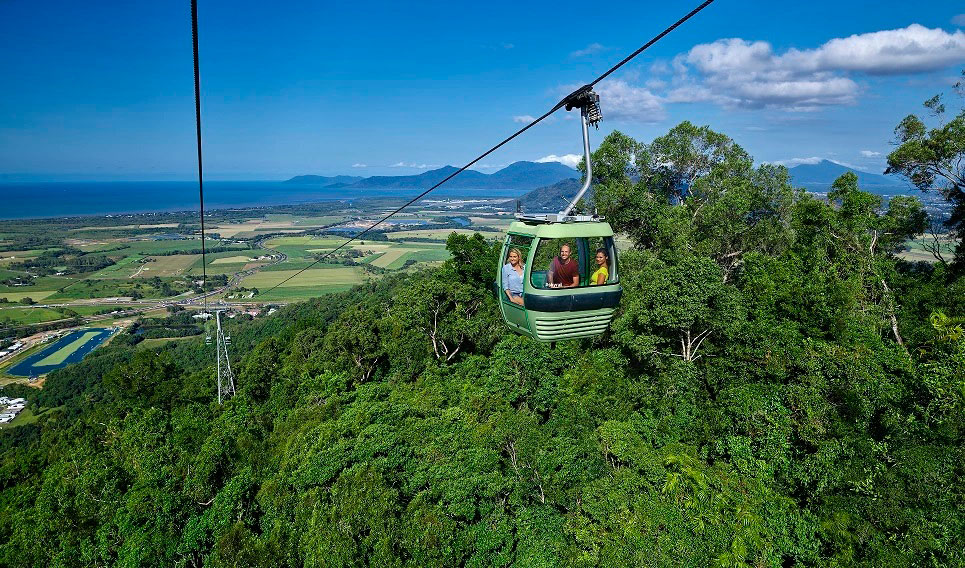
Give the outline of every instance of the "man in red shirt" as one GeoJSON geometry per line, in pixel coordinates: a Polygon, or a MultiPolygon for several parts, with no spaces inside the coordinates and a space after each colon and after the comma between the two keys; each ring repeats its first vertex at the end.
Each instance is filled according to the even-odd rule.
{"type": "Polygon", "coordinates": [[[579,271],[578,262],[571,258],[571,249],[569,244],[563,243],[560,248],[560,254],[552,261],[548,276],[548,281],[551,287],[574,287],[579,286],[579,271]]]}

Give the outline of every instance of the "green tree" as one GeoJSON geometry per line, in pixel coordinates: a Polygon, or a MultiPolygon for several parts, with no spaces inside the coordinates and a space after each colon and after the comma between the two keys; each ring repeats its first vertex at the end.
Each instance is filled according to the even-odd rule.
{"type": "MultiPolygon", "coordinates": [[[[946,107],[941,101],[941,95],[937,95],[925,102],[925,106],[939,121],[939,125],[929,129],[921,118],[913,114],[906,117],[899,123],[895,130],[898,147],[888,155],[888,167],[885,173],[897,173],[906,177],[921,191],[937,189],[954,208],[946,222],[952,237],[958,239],[954,261],[960,268],[965,262],[965,247],[962,242],[965,237],[965,107],[960,108],[958,114],[946,121],[946,107]]],[[[965,95],[965,79],[954,86],[960,99],[965,95]]],[[[965,78],[965,71],[961,74],[965,78]]]]}

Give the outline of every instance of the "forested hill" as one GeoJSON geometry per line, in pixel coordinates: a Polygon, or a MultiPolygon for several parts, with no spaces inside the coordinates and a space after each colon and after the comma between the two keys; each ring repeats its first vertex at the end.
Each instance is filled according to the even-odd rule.
{"type": "Polygon", "coordinates": [[[228,322],[240,391],[221,407],[214,403],[212,349],[192,340],[145,348],[126,335],[77,364],[53,373],[31,404],[49,409],[36,423],[0,433],[0,564],[15,566],[713,566],[953,566],[965,564],[965,344],[956,318],[965,314],[965,284],[958,264],[908,264],[894,255],[927,221],[916,198],[896,196],[887,203],[861,190],[853,174],[838,178],[824,200],[793,189],[784,167],[759,166],[727,136],[684,123],[646,146],[614,131],[594,154],[595,205],[629,242],[619,261],[624,300],[609,332],[595,340],[544,345],[505,332],[490,285],[499,262],[497,247],[478,236],[451,235],[452,259],[438,268],[383,279],[350,291],[287,307],[271,318],[228,322]],[[667,172],[666,147],[707,151],[678,157],[676,172],[667,172]],[[649,155],[641,176],[630,179],[631,159],[649,155]],[[688,196],[675,195],[682,175],[694,175],[688,196]]]}
{"type": "MultiPolygon", "coordinates": [[[[552,185],[531,190],[519,198],[520,205],[523,211],[529,213],[554,212],[560,211],[576,194],[582,185],[580,180],[574,179],[567,179],[552,185]]],[[[592,187],[587,193],[584,199],[592,199],[592,187]]]]}

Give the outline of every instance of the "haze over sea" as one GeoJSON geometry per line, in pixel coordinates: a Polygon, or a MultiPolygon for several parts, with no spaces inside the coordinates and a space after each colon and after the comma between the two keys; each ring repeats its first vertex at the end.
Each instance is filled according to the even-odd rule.
{"type": "MultiPolygon", "coordinates": [[[[34,182],[0,183],[0,219],[17,219],[199,210],[198,183],[189,181],[132,182],[34,182]]],[[[360,189],[330,188],[286,183],[279,181],[211,181],[204,184],[206,210],[306,203],[322,201],[366,197],[413,197],[421,191],[404,189],[360,189]]],[[[482,198],[513,197],[521,193],[512,190],[466,189],[448,190],[441,188],[432,194],[436,197],[456,196],[482,198]]]]}

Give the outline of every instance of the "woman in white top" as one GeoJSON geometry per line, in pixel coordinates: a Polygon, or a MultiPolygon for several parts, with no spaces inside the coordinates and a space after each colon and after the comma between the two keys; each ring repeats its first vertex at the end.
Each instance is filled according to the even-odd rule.
{"type": "Polygon", "coordinates": [[[508,262],[502,267],[502,276],[503,288],[508,300],[513,303],[522,306],[523,302],[522,292],[524,267],[521,261],[522,255],[518,248],[514,248],[509,251],[507,258],[508,262]]]}

